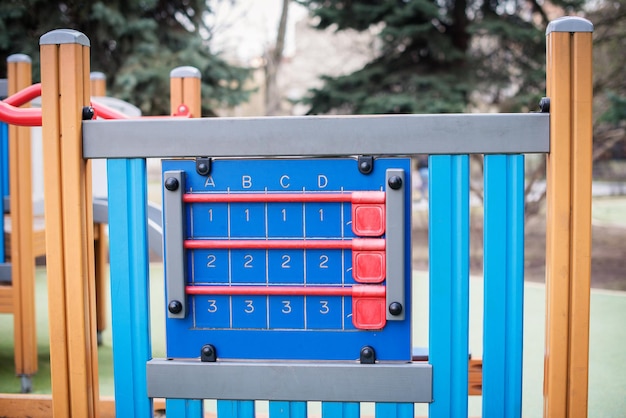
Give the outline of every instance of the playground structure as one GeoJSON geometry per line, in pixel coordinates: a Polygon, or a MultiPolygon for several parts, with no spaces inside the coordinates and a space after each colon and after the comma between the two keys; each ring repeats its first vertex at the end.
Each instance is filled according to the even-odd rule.
{"type": "MultiPolygon", "coordinates": [[[[89,103],[89,40],[75,31],[55,31],[41,37],[42,97],[46,183],[46,218],[50,316],[60,319],[51,325],[52,406],[55,416],[96,416],[98,412],[97,367],[95,355],[94,263],[89,158],[108,158],[109,206],[114,353],[118,416],[151,416],[153,397],[167,397],[167,412],[175,416],[194,417],[202,415],[202,398],[218,398],[218,416],[253,416],[253,399],[270,399],[270,415],[306,416],[306,400],[322,400],[322,412],[331,416],[358,416],[358,401],[376,401],[379,416],[413,416],[413,402],[429,402],[431,417],[467,416],[468,357],[468,153],[485,154],[485,303],[483,370],[483,415],[519,417],[521,412],[524,153],[546,153],[548,158],[547,322],[544,417],[586,416],[589,310],[591,167],[591,24],[584,19],[569,18],[552,22],[547,31],[547,99],[542,104],[542,113],[519,115],[419,115],[367,117],[90,121],[81,122],[83,110],[89,103]],[[384,349],[375,365],[341,359],[334,362],[274,359],[242,362],[220,357],[205,346],[179,360],[152,359],[148,329],[147,217],[145,157],[197,157],[193,170],[187,167],[194,160],[172,164],[164,174],[164,195],[178,193],[164,215],[168,332],[195,310],[192,285],[169,281],[178,272],[185,274],[188,257],[171,254],[193,248],[181,216],[167,217],[174,213],[187,213],[182,201],[192,204],[194,192],[183,185],[208,174],[202,165],[215,163],[216,177],[222,157],[232,157],[248,168],[249,158],[301,157],[315,165],[324,159],[360,155],[360,175],[369,175],[367,164],[378,165],[378,156],[430,155],[430,325],[429,362],[388,362],[384,349]]],[[[402,284],[409,273],[404,215],[385,220],[386,261],[383,310],[373,323],[368,316],[356,325],[379,328],[409,320],[411,289],[390,280],[398,275],[402,284]]],[[[397,216],[405,206],[394,191],[406,189],[407,172],[392,164],[382,177],[384,208],[397,216]]],[[[361,362],[368,363],[374,352],[361,350],[361,362]]],[[[179,352],[175,341],[169,342],[168,351],[179,352]]],[[[379,190],[377,184],[364,186],[366,191],[379,190]]]]}

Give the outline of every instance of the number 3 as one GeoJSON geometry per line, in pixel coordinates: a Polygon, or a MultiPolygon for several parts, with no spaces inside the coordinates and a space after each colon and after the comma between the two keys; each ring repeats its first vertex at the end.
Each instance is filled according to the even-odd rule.
{"type": "Polygon", "coordinates": [[[244,310],[245,313],[250,314],[254,312],[253,300],[245,300],[246,306],[244,310]]]}

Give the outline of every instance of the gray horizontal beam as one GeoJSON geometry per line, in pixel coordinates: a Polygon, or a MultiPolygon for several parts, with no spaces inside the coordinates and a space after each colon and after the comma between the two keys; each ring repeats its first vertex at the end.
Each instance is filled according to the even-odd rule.
{"type": "Polygon", "coordinates": [[[196,360],[177,360],[155,359],[147,362],[147,388],[149,397],[179,398],[184,399],[282,400],[305,401],[374,402],[432,402],[432,366],[426,363],[390,363],[369,365],[343,362],[235,362],[220,361],[211,363],[196,360]]]}
{"type": "Polygon", "coordinates": [[[203,156],[218,157],[330,156],[363,155],[465,154],[474,153],[545,153],[549,151],[549,114],[531,113],[527,114],[467,114],[421,115],[329,116],[244,118],[155,119],[105,120],[84,121],[83,126],[83,154],[85,158],[133,158],[154,157],[158,158],[203,156]]]}

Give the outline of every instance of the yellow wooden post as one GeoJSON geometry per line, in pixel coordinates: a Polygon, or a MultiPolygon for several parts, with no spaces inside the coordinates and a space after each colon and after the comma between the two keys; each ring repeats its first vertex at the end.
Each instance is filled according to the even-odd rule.
{"type": "Polygon", "coordinates": [[[192,117],[201,117],[201,73],[197,68],[189,66],[183,66],[173,69],[170,73],[170,106],[172,115],[178,113],[178,107],[182,104],[187,105],[192,117]]]}
{"type": "Polygon", "coordinates": [[[50,346],[54,417],[97,417],[98,392],[93,251],[93,225],[90,166],[82,157],[82,143],[81,128],[83,108],[89,104],[90,92],[89,69],[89,39],[81,33],[73,30],[54,30],[40,37],[42,88],[43,144],[44,156],[47,272],[49,289],[50,346]]]}
{"type": "Polygon", "coordinates": [[[91,95],[98,97],[102,96],[106,96],[106,75],[101,72],[91,72],[90,76],[91,88],[91,95]]]}
{"type": "MultiPolygon", "coordinates": [[[[95,243],[94,247],[95,263],[96,301],[96,315],[98,342],[100,346],[102,332],[106,329],[107,323],[106,309],[107,303],[107,285],[106,287],[108,253],[107,228],[107,224],[94,224],[95,243]]],[[[91,90],[91,95],[98,97],[106,96],[106,75],[101,72],[91,72],[90,76],[91,90]]]]}
{"type": "MultiPolygon", "coordinates": [[[[9,162],[11,230],[11,258],[14,317],[15,355],[16,374],[22,377],[22,391],[30,392],[30,376],[38,371],[37,354],[35,305],[35,281],[33,239],[33,218],[31,152],[31,128],[9,125],[9,162]]],[[[32,68],[31,59],[22,53],[7,57],[8,95],[14,94],[32,84],[32,68]]]]}
{"type": "Polygon", "coordinates": [[[544,417],[587,417],[587,412],[591,234],[592,123],[592,53],[591,44],[593,25],[583,18],[567,17],[551,22],[547,29],[547,93],[550,100],[550,131],[551,145],[547,160],[547,187],[546,314],[546,335],[544,381],[544,417]]]}

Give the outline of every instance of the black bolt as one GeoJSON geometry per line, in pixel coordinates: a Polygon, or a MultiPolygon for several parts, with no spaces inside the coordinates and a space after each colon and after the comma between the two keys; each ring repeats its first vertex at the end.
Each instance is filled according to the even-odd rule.
{"type": "Polygon", "coordinates": [[[370,359],[373,355],[373,350],[369,347],[364,347],[361,352],[362,357],[366,359],[370,359]]]}
{"type": "Polygon", "coordinates": [[[360,173],[365,175],[370,174],[373,170],[374,160],[373,156],[359,156],[358,159],[358,168],[360,173]]]}
{"type": "Polygon", "coordinates": [[[174,191],[178,189],[179,185],[179,181],[175,178],[174,177],[170,177],[166,179],[165,184],[165,188],[170,191],[174,191]]]}
{"type": "Polygon", "coordinates": [[[550,99],[546,97],[542,97],[544,98],[540,99],[539,106],[541,113],[549,113],[550,111],[550,99]]]}
{"type": "Polygon", "coordinates": [[[207,175],[209,172],[209,165],[203,162],[201,162],[197,164],[196,170],[199,175],[207,175]]]}
{"type": "Polygon", "coordinates": [[[392,189],[397,190],[401,188],[402,186],[402,178],[398,176],[393,176],[389,178],[388,183],[388,184],[392,189]]]}
{"type": "Polygon", "coordinates": [[[208,344],[202,347],[202,355],[208,357],[214,356],[213,355],[214,351],[212,346],[208,344]]]}
{"type": "Polygon", "coordinates": [[[168,305],[168,310],[173,314],[177,314],[181,312],[183,308],[183,306],[181,302],[177,300],[172,300],[168,305]]]}
{"type": "Polygon", "coordinates": [[[215,362],[217,359],[217,353],[215,347],[211,344],[205,344],[203,347],[202,345],[200,359],[203,362],[215,362]]]}
{"type": "Polygon", "coordinates": [[[361,348],[360,352],[360,356],[359,360],[361,364],[374,364],[376,360],[376,354],[374,348],[370,346],[365,346],[361,348]]]}
{"type": "Polygon", "coordinates": [[[95,112],[92,106],[86,106],[82,108],[82,120],[90,120],[94,118],[95,112]]]}
{"type": "Polygon", "coordinates": [[[389,311],[392,315],[396,316],[401,314],[403,309],[403,307],[401,303],[397,302],[392,302],[389,306],[389,311]]]}

